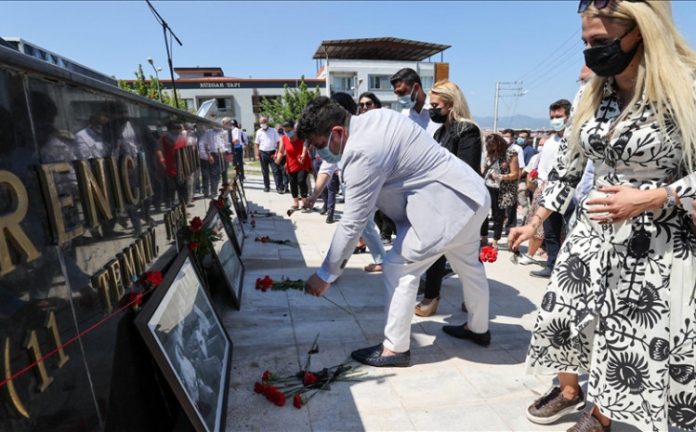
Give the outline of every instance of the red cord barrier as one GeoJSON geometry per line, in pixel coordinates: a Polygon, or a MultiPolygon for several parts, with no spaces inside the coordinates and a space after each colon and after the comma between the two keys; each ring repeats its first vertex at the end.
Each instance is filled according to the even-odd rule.
{"type": "Polygon", "coordinates": [[[0,389],[9,382],[28,372],[35,366],[51,357],[60,351],[78,340],[82,337],[99,327],[119,313],[135,305],[141,304],[143,296],[156,288],[155,286],[141,293],[132,293],[132,299],[127,304],[106,316],[58,347],[49,352],[43,356],[19,370],[10,377],[0,381],[0,389]]]}

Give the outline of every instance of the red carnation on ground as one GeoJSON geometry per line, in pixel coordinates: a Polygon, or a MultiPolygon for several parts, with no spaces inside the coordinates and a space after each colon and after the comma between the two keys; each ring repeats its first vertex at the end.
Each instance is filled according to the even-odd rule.
{"type": "Polygon", "coordinates": [[[264,393],[265,391],[265,385],[258,382],[257,381],[254,385],[254,392],[260,394],[264,393]]]}
{"type": "Polygon", "coordinates": [[[305,372],[303,376],[303,384],[306,386],[312,385],[317,383],[318,382],[318,378],[315,373],[309,372],[305,372]]]}
{"type": "Polygon", "coordinates": [[[302,397],[298,394],[293,397],[293,406],[298,409],[301,409],[303,405],[303,401],[302,397]]]}
{"type": "Polygon", "coordinates": [[[258,282],[259,289],[260,289],[265,292],[266,291],[272,287],[274,282],[267,274],[263,279],[257,280],[258,282]]]}
{"type": "Polygon", "coordinates": [[[263,374],[262,377],[262,381],[263,383],[267,383],[271,380],[273,379],[273,375],[270,371],[266,370],[263,374]]]}
{"type": "Polygon", "coordinates": [[[151,272],[147,272],[145,275],[144,279],[145,281],[153,286],[158,286],[161,284],[162,280],[162,275],[160,271],[153,271],[151,272]]]}
{"type": "Polygon", "coordinates": [[[190,223],[190,227],[193,232],[199,232],[203,227],[203,222],[200,217],[197,216],[192,219],[190,223]]]}

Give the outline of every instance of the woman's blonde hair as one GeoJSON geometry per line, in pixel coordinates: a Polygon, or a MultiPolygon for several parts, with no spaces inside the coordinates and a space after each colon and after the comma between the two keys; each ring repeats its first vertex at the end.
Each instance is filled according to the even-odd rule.
{"type": "Polygon", "coordinates": [[[437,81],[430,91],[430,95],[435,95],[441,98],[447,104],[451,104],[453,108],[449,111],[447,122],[453,124],[460,122],[465,122],[475,124],[471,117],[471,115],[467,101],[460,88],[454,83],[446,79],[437,81]]]}
{"type": "MultiPolygon", "coordinates": [[[[694,92],[694,74],[696,70],[696,55],[676,29],[673,23],[670,0],[647,0],[642,2],[616,1],[606,8],[599,10],[592,4],[581,16],[606,17],[620,20],[637,25],[642,36],[643,54],[638,70],[634,95],[628,106],[633,106],[639,102],[644,94],[654,111],[661,130],[668,132],[667,125],[675,122],[680,134],[683,154],[687,169],[692,172],[696,155],[696,96],[694,92]]],[[[580,146],[580,127],[592,118],[603,97],[603,89],[608,78],[594,77],[587,84],[573,116],[571,141],[570,146],[580,146]]],[[[623,120],[629,114],[626,108],[616,122],[623,120]]]]}

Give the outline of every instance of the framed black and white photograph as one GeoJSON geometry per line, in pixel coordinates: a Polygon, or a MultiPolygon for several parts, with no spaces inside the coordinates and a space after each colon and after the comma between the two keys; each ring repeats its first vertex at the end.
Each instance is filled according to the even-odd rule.
{"type": "Polygon", "coordinates": [[[219,210],[215,205],[211,205],[203,224],[213,232],[216,238],[213,242],[213,252],[209,260],[202,264],[205,268],[212,297],[217,297],[214,291],[223,286],[227,288],[228,297],[236,309],[240,310],[243,283],[244,269],[240,256],[240,247],[236,244],[235,233],[225,224],[219,210]]]}
{"type": "Polygon", "coordinates": [[[236,241],[239,246],[240,256],[243,249],[245,238],[245,234],[242,220],[239,216],[237,208],[232,198],[233,192],[227,192],[224,197],[226,204],[232,211],[231,222],[230,224],[235,236],[236,241]]]}
{"type": "Polygon", "coordinates": [[[161,284],[146,303],[135,321],[136,326],[196,431],[217,431],[225,429],[226,403],[232,352],[232,343],[210,301],[195,265],[187,250],[183,249],[167,272],[161,284]]]}

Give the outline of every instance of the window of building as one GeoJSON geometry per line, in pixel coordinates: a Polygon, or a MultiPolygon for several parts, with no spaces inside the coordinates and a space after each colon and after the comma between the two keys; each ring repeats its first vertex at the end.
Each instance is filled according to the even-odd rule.
{"type": "Polygon", "coordinates": [[[331,77],[331,88],[332,92],[344,92],[352,94],[354,89],[354,75],[335,75],[331,77]]]}
{"type": "Polygon", "coordinates": [[[218,114],[223,117],[226,116],[230,116],[230,117],[234,116],[234,101],[232,97],[220,97],[216,98],[216,102],[218,110],[218,114]]]}
{"type": "Polygon", "coordinates": [[[391,90],[392,87],[390,81],[390,75],[368,75],[368,86],[370,91],[380,91],[391,90]]]}
{"type": "Polygon", "coordinates": [[[424,91],[427,92],[433,87],[434,81],[434,77],[432,76],[421,76],[421,83],[422,81],[424,91]]]}

